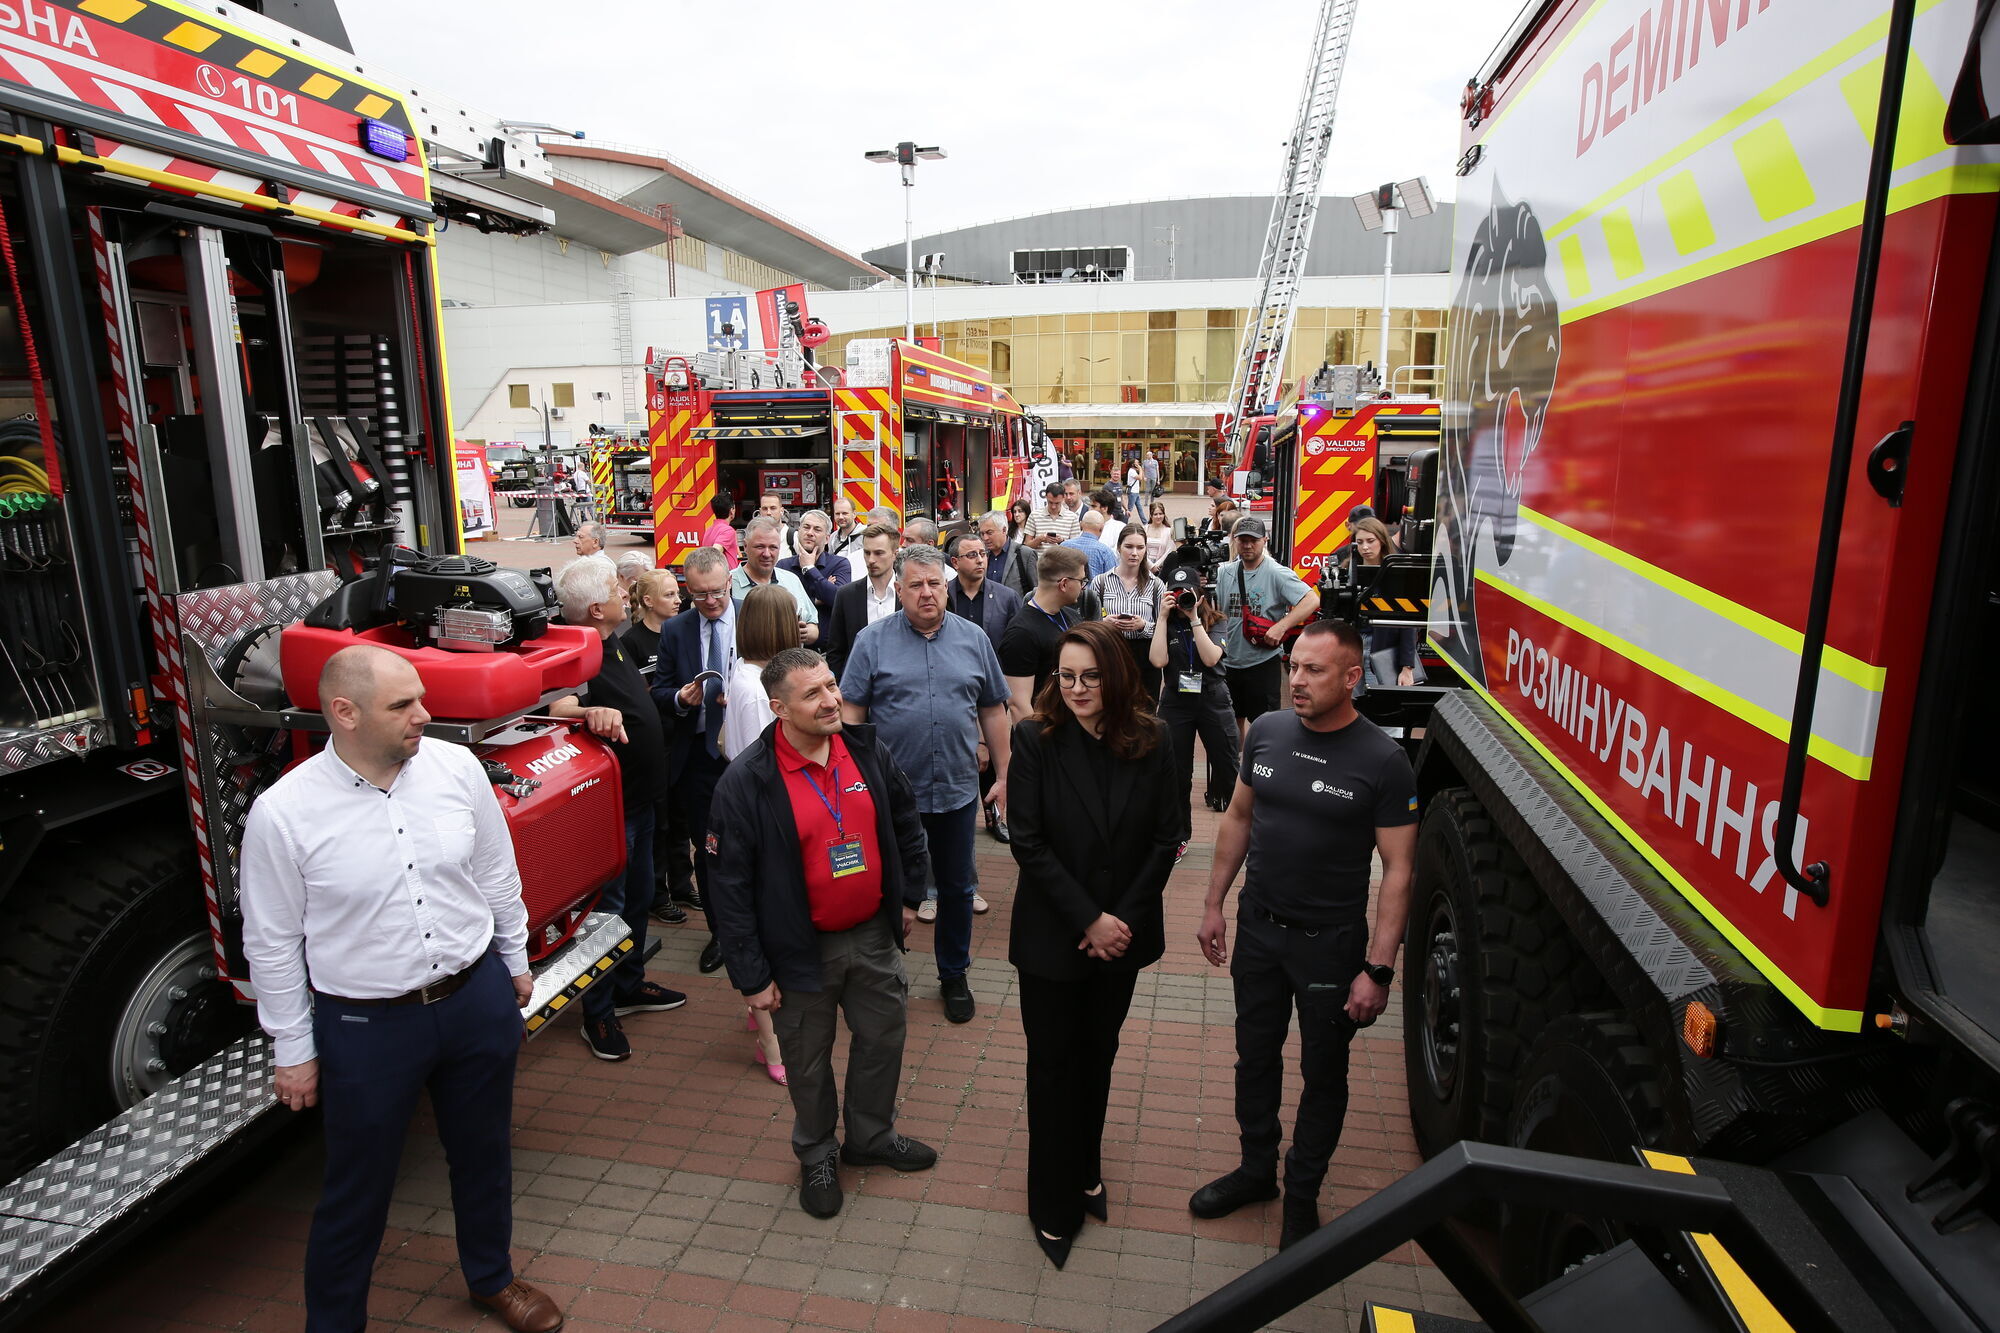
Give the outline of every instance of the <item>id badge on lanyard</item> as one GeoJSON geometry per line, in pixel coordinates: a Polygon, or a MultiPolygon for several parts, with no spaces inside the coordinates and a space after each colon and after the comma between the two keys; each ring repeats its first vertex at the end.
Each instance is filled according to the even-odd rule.
{"type": "Polygon", "coordinates": [[[831,875],[835,879],[866,872],[868,868],[862,841],[859,837],[848,839],[837,838],[828,842],[827,846],[831,875]]]}

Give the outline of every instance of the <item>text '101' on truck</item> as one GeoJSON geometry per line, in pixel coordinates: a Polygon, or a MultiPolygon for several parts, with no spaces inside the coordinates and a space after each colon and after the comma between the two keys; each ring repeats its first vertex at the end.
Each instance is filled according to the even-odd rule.
{"type": "Polygon", "coordinates": [[[319,665],[342,645],[374,642],[413,659],[426,685],[433,743],[467,743],[486,760],[521,863],[539,984],[524,1019],[534,1031],[629,946],[623,923],[588,909],[623,861],[617,765],[594,737],[537,713],[597,670],[598,636],[557,624],[548,582],[460,556],[432,257],[434,212],[423,154],[404,101],[339,64],[328,47],[174,3],[33,3],[0,30],[0,603],[0,897],[10,922],[0,946],[0,1180],[0,1315],[11,1320],[79,1256],[245,1141],[272,1108],[269,1043],[253,1029],[233,865],[246,808],[286,767],[325,743],[315,690],[319,665]]]}
{"type": "MultiPolygon", "coordinates": [[[[1489,1328],[1993,1330],[2000,1315],[2000,706],[2000,151],[2000,15],[1975,0],[1556,0],[1528,5],[1465,90],[1447,363],[1439,445],[1409,455],[1401,554],[1362,589],[1331,571],[1322,602],[1388,625],[1425,599],[1429,646],[1457,677],[1437,690],[1371,689],[1362,706],[1424,729],[1415,752],[1424,811],[1403,964],[1405,1073],[1423,1167],[1168,1325],[1177,1330],[1253,1326],[1400,1242],[1419,1238],[1489,1328]]],[[[1371,1330],[1472,1327],[1383,1303],[1363,1317],[1371,1330]]]]}

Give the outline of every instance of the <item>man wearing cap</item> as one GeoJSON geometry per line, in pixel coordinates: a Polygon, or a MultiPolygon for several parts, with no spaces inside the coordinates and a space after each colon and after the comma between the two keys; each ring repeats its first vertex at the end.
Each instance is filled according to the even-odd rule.
{"type": "Polygon", "coordinates": [[[1064,502],[1065,488],[1061,482],[1051,482],[1044,488],[1045,502],[1044,507],[1033,512],[1023,525],[1022,536],[1025,543],[1039,551],[1058,546],[1076,536],[1080,528],[1080,517],[1066,507],[1064,502]]]}
{"type": "Polygon", "coordinates": [[[1237,557],[1219,566],[1215,587],[1223,613],[1224,655],[1222,664],[1241,736],[1254,718],[1279,707],[1281,676],[1280,649],[1288,632],[1315,616],[1320,597],[1289,567],[1266,556],[1267,530],[1264,520],[1249,514],[1235,523],[1231,542],[1237,557]],[[1244,619],[1245,612],[1276,623],[1254,636],[1244,619]]]}

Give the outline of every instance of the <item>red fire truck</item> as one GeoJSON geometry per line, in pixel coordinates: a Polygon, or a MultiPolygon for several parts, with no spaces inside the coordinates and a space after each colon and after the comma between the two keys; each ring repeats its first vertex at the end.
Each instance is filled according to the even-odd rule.
{"type": "Polygon", "coordinates": [[[630,944],[589,901],[622,864],[617,767],[595,738],[537,714],[596,668],[598,643],[556,623],[547,583],[461,555],[433,258],[437,212],[408,106],[304,37],[171,0],[27,0],[0,16],[0,705],[0,1077],[0,1316],[11,1321],[71,1260],[135,1224],[274,1119],[269,1044],[253,1029],[234,858],[250,802],[326,733],[315,695],[318,663],[343,645],[373,641],[418,663],[438,740],[469,744],[487,760],[523,866],[534,955],[545,960],[526,1022],[536,1030],[630,944]]]}
{"type": "Polygon", "coordinates": [[[718,493],[728,496],[736,522],[754,510],[762,493],[777,491],[791,508],[830,508],[837,494],[851,501],[859,514],[883,506],[903,518],[928,517],[944,523],[967,520],[990,507],[991,458],[1029,454],[1034,426],[1010,393],[977,367],[898,340],[886,339],[850,343],[845,371],[813,370],[818,387],[738,388],[754,381],[783,383],[776,365],[748,353],[650,356],[647,372],[656,546],[662,566],[677,566],[713,521],[710,504],[718,493]]]}
{"type": "MultiPolygon", "coordinates": [[[[1987,669],[2000,614],[1993,431],[2000,416],[2000,163],[1986,109],[1998,33],[1974,0],[1559,1],[1531,5],[1467,89],[1454,253],[1455,295],[1441,450],[1416,465],[1437,484],[1406,526],[1429,534],[1429,639],[1463,682],[1435,703],[1418,763],[1425,808],[1406,954],[1405,1044],[1412,1118],[1427,1153],[1469,1139],[1633,1163],[1720,1180],[1840,1327],[1990,1328],[2000,1324],[2000,964],[2000,808],[1991,776],[2000,721],[1987,669]]],[[[1620,1249],[1628,1232],[1594,1207],[1544,1199],[1505,1211],[1500,1246],[1516,1293],[1620,1249]]],[[[1727,1285],[1725,1256],[1693,1255],[1670,1285],[1727,1285]]]]}

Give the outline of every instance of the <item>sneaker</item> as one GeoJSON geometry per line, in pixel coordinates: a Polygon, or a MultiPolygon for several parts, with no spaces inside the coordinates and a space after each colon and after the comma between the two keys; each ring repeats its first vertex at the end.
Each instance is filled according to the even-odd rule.
{"type": "Polygon", "coordinates": [[[672,894],[672,901],[688,910],[698,912],[704,910],[704,902],[702,896],[698,890],[691,888],[684,890],[675,890],[672,894]]]}
{"type": "Polygon", "coordinates": [[[1284,1250],[1316,1231],[1321,1224],[1316,1201],[1287,1195],[1283,1205],[1283,1218],[1279,1249],[1284,1250]]]}
{"type": "Polygon", "coordinates": [[[586,1020],[581,1030],[583,1039],[593,1055],[602,1060],[613,1062],[621,1062],[630,1058],[631,1046],[616,1016],[600,1020],[586,1020]]]}
{"type": "Polygon", "coordinates": [[[917,911],[917,920],[929,924],[935,922],[938,911],[937,899],[927,898],[920,906],[917,911]]]}
{"type": "Polygon", "coordinates": [[[979,893],[975,891],[972,897],[972,910],[974,914],[985,914],[990,910],[988,902],[979,893]]]}
{"type": "Polygon", "coordinates": [[[619,1017],[635,1013],[663,1012],[679,1008],[686,1003],[687,995],[648,980],[643,982],[630,1000],[615,1004],[614,1014],[619,1017]]]}
{"type": "Polygon", "coordinates": [[[1247,1204],[1278,1198],[1279,1192],[1276,1183],[1269,1175],[1260,1176],[1241,1167],[1197,1190],[1190,1199],[1189,1209],[1197,1218],[1214,1219],[1226,1216],[1247,1204]]]}
{"type": "Polygon", "coordinates": [[[883,1149],[871,1152],[858,1150],[849,1145],[841,1147],[840,1158],[848,1164],[858,1166],[887,1165],[900,1172],[915,1172],[931,1168],[937,1161],[937,1151],[930,1146],[898,1135],[894,1135],[883,1149]]]}
{"type": "Polygon", "coordinates": [[[799,1199],[802,1209],[815,1218],[831,1218],[840,1211],[843,1203],[843,1193],[840,1185],[837,1166],[838,1153],[831,1151],[815,1162],[802,1163],[799,1199]]]}
{"type": "Polygon", "coordinates": [[[1189,846],[1189,842],[1185,840],[1180,842],[1175,853],[1174,860],[1177,865],[1185,856],[1189,846]]]}
{"type": "Polygon", "coordinates": [[[955,1024],[965,1024],[973,1018],[975,1011],[974,997],[964,976],[940,979],[940,991],[946,1015],[949,1021],[955,1024]]]}
{"type": "Polygon", "coordinates": [[[670,899],[663,899],[655,902],[649,913],[652,918],[663,923],[676,925],[685,923],[688,919],[687,911],[670,899]]]}

